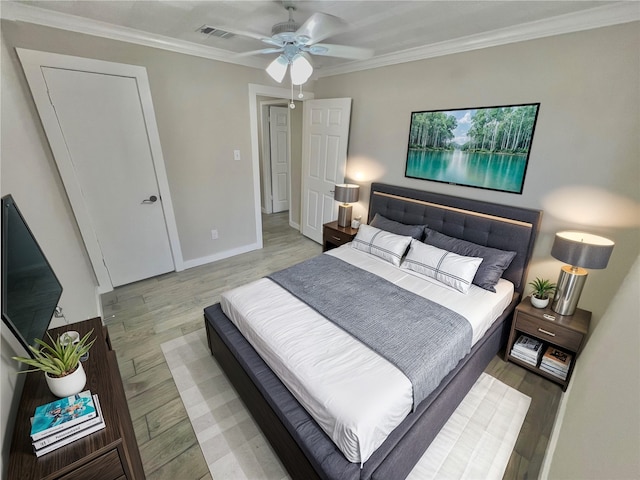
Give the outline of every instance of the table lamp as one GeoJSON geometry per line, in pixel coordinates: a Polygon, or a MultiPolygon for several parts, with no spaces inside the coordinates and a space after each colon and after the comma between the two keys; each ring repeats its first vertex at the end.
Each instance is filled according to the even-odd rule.
{"type": "Polygon", "coordinates": [[[342,227],[350,226],[352,214],[352,206],[348,203],[353,203],[358,201],[359,193],[359,186],[354,184],[340,184],[335,186],[334,195],[334,200],[343,203],[339,205],[338,220],[338,225],[342,227]]]}
{"type": "Polygon", "coordinates": [[[552,306],[552,310],[561,315],[570,315],[574,313],[588,274],[586,268],[593,269],[604,269],[607,265],[614,246],[614,242],[606,238],[586,233],[571,231],[556,232],[551,254],[554,258],[569,264],[562,267],[558,280],[552,306]]]}

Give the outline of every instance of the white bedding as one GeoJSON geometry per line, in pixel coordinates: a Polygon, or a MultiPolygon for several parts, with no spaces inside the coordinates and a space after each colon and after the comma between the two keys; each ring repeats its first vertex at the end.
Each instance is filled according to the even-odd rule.
{"type": "MultiPolygon", "coordinates": [[[[221,308],[275,373],[352,463],[364,463],[369,457],[412,409],[412,385],[401,371],[270,280],[261,279],[222,294],[221,308]]],[[[501,279],[496,286],[497,293],[489,292],[473,285],[466,295],[421,275],[394,266],[378,258],[345,245],[327,253],[387,279],[401,287],[437,302],[459,313],[469,321],[473,330],[473,344],[479,339],[510,302],[514,291],[512,283],[501,279]]]]}

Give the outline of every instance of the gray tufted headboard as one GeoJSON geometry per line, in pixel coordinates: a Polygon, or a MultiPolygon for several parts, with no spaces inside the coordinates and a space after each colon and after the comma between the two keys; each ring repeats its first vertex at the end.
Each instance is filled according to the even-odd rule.
{"type": "Polygon", "coordinates": [[[371,193],[369,205],[369,221],[378,213],[393,220],[407,224],[426,225],[431,229],[447,235],[482,245],[503,250],[515,251],[517,254],[508,269],[504,272],[503,277],[513,283],[517,292],[522,293],[524,289],[528,265],[531,258],[534,244],[542,216],[541,211],[457,197],[374,182],[371,186],[371,193]]]}

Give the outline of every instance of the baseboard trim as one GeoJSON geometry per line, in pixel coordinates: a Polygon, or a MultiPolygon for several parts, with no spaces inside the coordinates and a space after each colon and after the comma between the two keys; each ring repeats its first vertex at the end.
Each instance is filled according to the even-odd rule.
{"type": "Polygon", "coordinates": [[[246,245],[221,252],[208,256],[184,261],[183,264],[184,268],[187,269],[207,264],[252,251],[260,249],[261,247],[257,242],[252,244],[246,245]]]}
{"type": "MultiPolygon", "coordinates": [[[[538,478],[541,480],[547,480],[553,457],[558,441],[566,409],[569,396],[572,389],[572,385],[570,382],[567,389],[561,396],[557,413],[554,422],[548,444],[544,456],[541,469],[538,478]]],[[[579,367],[577,364],[575,368],[579,367]]],[[[576,373],[574,369],[574,374],[576,373]]]]}

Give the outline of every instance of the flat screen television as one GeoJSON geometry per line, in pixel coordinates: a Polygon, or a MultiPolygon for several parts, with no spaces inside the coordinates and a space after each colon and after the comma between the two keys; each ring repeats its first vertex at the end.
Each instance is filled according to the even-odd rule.
{"type": "Polygon", "coordinates": [[[62,293],[62,286],[37,242],[11,195],[2,197],[1,219],[2,261],[2,319],[27,352],[33,356],[28,346],[36,346],[34,338],[43,338],[48,328],[62,293]]]}

